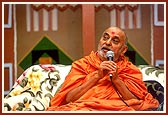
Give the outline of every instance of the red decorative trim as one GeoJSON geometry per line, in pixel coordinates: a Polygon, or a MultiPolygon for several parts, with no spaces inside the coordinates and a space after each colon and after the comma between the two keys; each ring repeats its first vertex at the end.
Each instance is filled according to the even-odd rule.
{"type": "Polygon", "coordinates": [[[138,9],[139,5],[138,4],[134,6],[128,5],[126,5],[130,11],[134,12],[134,11],[138,9]]]}
{"type": "Polygon", "coordinates": [[[107,10],[108,11],[110,11],[114,9],[121,11],[125,9],[127,6],[128,10],[132,11],[132,12],[138,8],[138,5],[134,5],[134,6],[128,4],[122,5],[118,5],[116,4],[110,5],[103,4],[97,7],[95,5],[95,10],[96,12],[102,9],[103,8],[107,10]]]}
{"type": "Polygon", "coordinates": [[[70,5],[69,8],[73,11],[75,11],[79,8],[81,8],[81,5],[77,4],[79,5],[74,6],[76,7],[70,5]]]}
{"type": "Polygon", "coordinates": [[[37,11],[38,11],[42,9],[47,9],[45,10],[50,11],[54,9],[55,8],[56,8],[61,11],[64,11],[69,8],[70,9],[73,11],[75,11],[79,8],[81,8],[81,4],[80,6],[79,4],[74,6],[67,4],[63,6],[55,4],[51,5],[47,5],[43,4],[37,6],[32,4],[31,6],[32,8],[33,9],[37,11]]]}
{"type": "MultiPolygon", "coordinates": [[[[56,8],[60,11],[65,11],[67,9],[71,9],[72,11],[76,11],[77,9],[81,8],[81,4],[73,5],[69,4],[65,4],[63,7],[63,5],[55,4],[51,5],[41,4],[37,6],[38,5],[34,5],[32,4],[31,6],[34,10],[38,11],[42,9],[46,9],[47,11],[54,10],[52,9],[56,8]]],[[[138,5],[133,5],[133,6],[128,4],[122,5],[113,4],[111,5],[102,4],[98,6],[95,6],[95,11],[97,12],[102,9],[107,9],[105,10],[110,11],[114,9],[121,11],[125,9],[127,6],[128,10],[132,11],[132,12],[138,8],[138,5]]]]}

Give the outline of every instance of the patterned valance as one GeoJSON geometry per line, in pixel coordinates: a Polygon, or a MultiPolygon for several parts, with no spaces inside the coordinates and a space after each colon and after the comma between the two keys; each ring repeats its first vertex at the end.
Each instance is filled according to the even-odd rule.
{"type": "MultiPolygon", "coordinates": [[[[81,8],[81,4],[33,4],[31,5],[34,10],[38,11],[42,9],[47,9],[45,10],[49,11],[55,8],[56,8],[60,11],[65,11],[67,9],[72,9],[70,10],[75,11],[79,8],[81,8]]],[[[121,11],[125,9],[126,8],[128,8],[128,10],[132,11],[132,12],[138,8],[138,5],[136,4],[95,4],[95,10],[96,12],[100,10],[101,9],[107,9],[105,10],[110,11],[114,9],[121,11]]]]}
{"type": "Polygon", "coordinates": [[[77,4],[32,4],[31,6],[34,10],[38,11],[42,9],[47,9],[45,10],[50,11],[54,9],[55,8],[59,10],[60,11],[65,11],[67,9],[71,9],[72,11],[76,11],[77,9],[81,7],[81,5],[77,4]]]}
{"type": "Polygon", "coordinates": [[[100,5],[95,5],[95,10],[98,11],[103,8],[109,11],[113,10],[114,9],[121,11],[125,9],[125,8],[129,8],[127,9],[133,12],[135,10],[137,10],[138,6],[137,4],[102,4],[100,5]]]}
{"type": "MultiPolygon", "coordinates": [[[[31,4],[30,6],[30,4],[26,6],[27,11],[27,31],[32,31],[30,30],[39,31],[47,31],[51,30],[53,31],[57,31],[58,27],[58,11],[60,11],[62,12],[68,9],[69,9],[75,12],[77,10],[82,8],[82,4],[31,4]]],[[[117,26],[122,28],[123,29],[136,29],[141,28],[141,12],[140,5],[136,4],[94,4],[95,8],[95,12],[97,12],[103,9],[107,10],[109,12],[110,16],[110,26],[117,26]]]]}

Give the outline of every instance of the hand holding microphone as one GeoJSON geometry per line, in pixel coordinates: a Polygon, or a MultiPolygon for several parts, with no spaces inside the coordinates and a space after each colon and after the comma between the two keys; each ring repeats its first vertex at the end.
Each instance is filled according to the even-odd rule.
{"type": "MultiPolygon", "coordinates": [[[[107,57],[109,61],[113,61],[114,53],[114,52],[110,50],[110,52],[109,50],[106,54],[106,58],[107,57]]],[[[110,76],[110,79],[112,79],[112,74],[108,75],[110,76]]]]}

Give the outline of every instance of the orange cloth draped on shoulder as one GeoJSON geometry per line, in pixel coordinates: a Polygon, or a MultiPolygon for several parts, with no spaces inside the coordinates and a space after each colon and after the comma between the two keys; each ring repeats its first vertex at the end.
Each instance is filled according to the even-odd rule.
{"type": "Polygon", "coordinates": [[[67,76],[59,92],[52,98],[51,102],[51,106],[46,109],[49,111],[75,111],[79,110],[90,111],[98,110],[103,111],[125,111],[146,110],[151,110],[158,107],[159,103],[156,99],[153,98],[151,94],[147,92],[147,88],[142,80],[142,75],[139,69],[134,65],[125,58],[127,57],[122,57],[121,61],[117,62],[118,69],[118,73],[119,77],[125,84],[130,91],[140,99],[135,99],[125,100],[125,101],[129,106],[129,107],[122,101],[116,92],[111,83],[109,76],[106,76],[100,80],[97,84],[90,89],[76,101],[65,104],[65,99],[68,92],[76,87],[80,86],[83,83],[93,76],[93,75],[97,73],[101,61],[98,56],[97,53],[92,51],[90,55],[80,59],[80,60],[75,61],[72,65],[71,71],[70,72],[67,76]]]}

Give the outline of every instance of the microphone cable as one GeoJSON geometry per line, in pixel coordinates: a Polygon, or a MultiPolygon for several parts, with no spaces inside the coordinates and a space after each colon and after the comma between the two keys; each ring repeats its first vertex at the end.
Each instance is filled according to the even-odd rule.
{"type": "MultiPolygon", "coordinates": [[[[117,93],[120,99],[129,107],[129,106],[124,100],[120,93],[113,83],[112,80],[112,74],[110,74],[110,78],[112,85],[117,93]]],[[[106,53],[107,60],[108,59],[110,61],[112,61],[114,56],[114,52],[110,50],[106,53]]]]}
{"type": "Polygon", "coordinates": [[[126,105],[126,106],[130,107],[124,100],[120,93],[115,86],[112,81],[112,77],[110,77],[110,78],[112,85],[117,93],[119,97],[126,105]]]}

